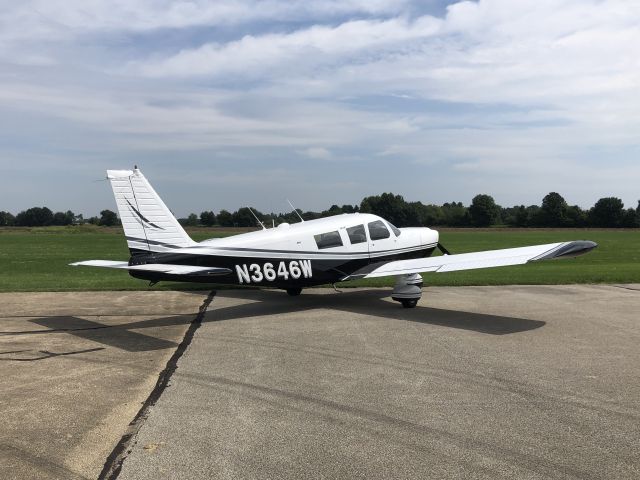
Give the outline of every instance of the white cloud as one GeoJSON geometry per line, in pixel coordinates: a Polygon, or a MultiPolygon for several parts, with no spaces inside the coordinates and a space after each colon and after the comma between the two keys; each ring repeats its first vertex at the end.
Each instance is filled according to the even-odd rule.
{"type": "Polygon", "coordinates": [[[310,147],[300,152],[302,153],[310,158],[315,159],[322,159],[324,160],[332,158],[332,153],[328,149],[321,147],[310,147]]]}
{"type": "Polygon", "coordinates": [[[640,56],[636,53],[640,40],[640,3],[620,0],[598,1],[575,0],[514,2],[506,0],[484,0],[477,2],[462,2],[450,6],[445,20],[425,15],[414,19],[397,17],[386,20],[354,20],[335,26],[314,26],[287,33],[251,35],[226,43],[210,43],[163,58],[138,61],[129,66],[131,71],[157,77],[180,77],[205,76],[215,79],[263,81],[277,90],[287,89],[290,95],[301,97],[406,92],[417,97],[459,102],[518,105],[533,108],[544,107],[548,118],[594,125],[606,120],[612,128],[635,132],[640,123],[640,56]]]}
{"type": "Polygon", "coordinates": [[[369,20],[359,20],[346,22],[334,27],[316,26],[284,34],[248,35],[239,40],[223,44],[206,44],[196,49],[182,51],[177,54],[165,59],[136,63],[132,65],[133,71],[152,76],[174,76],[185,77],[205,75],[220,77],[231,74],[243,76],[268,76],[273,68],[282,67],[284,73],[289,72],[298,73],[308,67],[314,69],[325,64],[332,63],[361,52],[369,52],[374,49],[386,50],[404,46],[408,41],[435,34],[442,23],[436,18],[425,16],[413,21],[401,17],[383,21],[369,20]]]}

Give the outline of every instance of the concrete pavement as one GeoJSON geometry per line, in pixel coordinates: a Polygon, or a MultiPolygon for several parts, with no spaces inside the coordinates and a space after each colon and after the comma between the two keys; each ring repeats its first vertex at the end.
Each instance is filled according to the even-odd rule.
{"type": "Polygon", "coordinates": [[[167,478],[581,478],[640,478],[640,285],[615,286],[544,286],[427,288],[418,308],[407,311],[388,299],[389,290],[308,290],[295,299],[280,291],[232,290],[218,291],[209,305],[207,292],[136,292],[0,294],[0,479],[97,478],[104,466],[124,479],[167,478]]]}
{"type": "Polygon", "coordinates": [[[97,478],[110,454],[147,398],[205,298],[208,292],[183,293],[177,292],[84,292],[80,293],[0,293],[0,410],[2,421],[0,432],[0,479],[62,479],[97,478]]]}
{"type": "Polygon", "coordinates": [[[136,436],[119,479],[191,478],[282,478],[421,478],[640,479],[640,285],[619,286],[542,286],[427,288],[418,309],[406,310],[386,298],[386,290],[349,290],[341,294],[325,289],[306,291],[297,299],[275,291],[222,291],[217,294],[171,380],[136,436]]]}

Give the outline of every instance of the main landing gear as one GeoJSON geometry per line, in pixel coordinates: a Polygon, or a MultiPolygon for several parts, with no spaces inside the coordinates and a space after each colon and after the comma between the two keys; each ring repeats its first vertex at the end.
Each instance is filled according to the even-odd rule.
{"type": "Polygon", "coordinates": [[[299,296],[301,293],[303,288],[297,287],[294,288],[287,288],[286,290],[289,296],[299,296]]]}
{"type": "Polygon", "coordinates": [[[404,308],[415,308],[422,295],[422,291],[423,281],[421,275],[417,274],[412,274],[408,275],[398,275],[392,294],[392,299],[401,303],[404,308]]]}

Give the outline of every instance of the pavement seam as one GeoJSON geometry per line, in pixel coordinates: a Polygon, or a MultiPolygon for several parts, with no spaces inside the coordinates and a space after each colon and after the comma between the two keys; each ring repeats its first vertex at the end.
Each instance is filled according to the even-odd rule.
{"type": "Polygon", "coordinates": [[[159,376],[155,386],[130,424],[127,430],[108,457],[97,480],[115,480],[121,471],[124,460],[132,451],[138,432],[149,414],[150,408],[154,406],[168,385],[172,375],[176,371],[178,362],[190,344],[197,330],[200,326],[208,308],[216,294],[215,290],[210,292],[200,307],[198,313],[191,323],[181,342],[176,349],[159,376]]]}
{"type": "Polygon", "coordinates": [[[612,284],[611,286],[615,288],[617,288],[632,291],[640,291],[640,289],[636,288],[630,287],[623,285],[612,284]]]}

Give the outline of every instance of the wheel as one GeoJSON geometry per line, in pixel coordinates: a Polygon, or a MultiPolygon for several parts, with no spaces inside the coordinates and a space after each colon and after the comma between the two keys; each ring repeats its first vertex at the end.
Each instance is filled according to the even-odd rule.
{"type": "Polygon", "coordinates": [[[302,290],[302,288],[298,287],[294,288],[290,288],[286,289],[288,295],[293,296],[297,296],[301,294],[302,290]]]}
{"type": "Polygon", "coordinates": [[[403,307],[406,308],[415,308],[418,302],[418,299],[402,299],[401,302],[403,307]]]}

